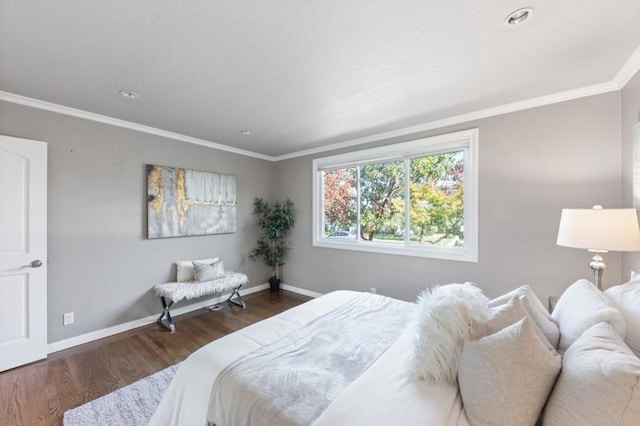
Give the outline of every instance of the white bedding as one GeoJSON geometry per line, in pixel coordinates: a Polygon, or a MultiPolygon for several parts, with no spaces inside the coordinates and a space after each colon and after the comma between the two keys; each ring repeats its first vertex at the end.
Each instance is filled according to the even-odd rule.
{"type": "MultiPolygon", "coordinates": [[[[423,381],[415,382],[406,379],[405,368],[410,340],[408,335],[404,334],[376,361],[361,376],[348,386],[316,421],[315,425],[357,424],[376,425],[402,424],[407,425],[468,425],[462,406],[457,386],[432,385],[423,381]]],[[[150,421],[149,425],[205,425],[212,385],[221,371],[238,358],[278,339],[357,296],[358,292],[338,291],[321,297],[214,341],[192,354],[181,366],[150,421]]],[[[407,309],[414,309],[414,305],[407,302],[407,309]]]]}

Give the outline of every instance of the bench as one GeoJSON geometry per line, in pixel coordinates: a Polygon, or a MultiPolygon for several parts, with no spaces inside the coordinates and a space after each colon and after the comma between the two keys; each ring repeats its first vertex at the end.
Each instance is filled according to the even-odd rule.
{"type": "MultiPolygon", "coordinates": [[[[227,291],[232,291],[231,295],[224,301],[240,306],[245,309],[246,305],[239,292],[240,288],[248,282],[248,278],[245,274],[234,272],[228,272],[222,277],[211,281],[197,282],[174,282],[154,285],[153,289],[155,293],[161,300],[163,311],[157,322],[169,329],[172,333],[175,332],[175,327],[170,313],[170,309],[173,304],[184,299],[188,300],[206,295],[219,294],[223,293],[227,291]]],[[[210,310],[216,310],[221,308],[217,305],[210,310]]]]}

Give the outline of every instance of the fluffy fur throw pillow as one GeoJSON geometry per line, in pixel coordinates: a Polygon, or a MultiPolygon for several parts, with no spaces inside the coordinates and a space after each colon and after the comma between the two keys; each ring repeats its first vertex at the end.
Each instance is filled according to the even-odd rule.
{"type": "Polygon", "coordinates": [[[474,333],[474,326],[487,320],[490,316],[490,310],[488,306],[489,299],[485,297],[481,290],[471,283],[467,282],[463,284],[451,284],[427,289],[420,294],[417,301],[417,307],[413,323],[413,340],[412,352],[409,358],[409,375],[416,379],[422,379],[434,383],[453,383],[457,380],[458,366],[461,351],[464,340],[472,337],[474,333]]]}

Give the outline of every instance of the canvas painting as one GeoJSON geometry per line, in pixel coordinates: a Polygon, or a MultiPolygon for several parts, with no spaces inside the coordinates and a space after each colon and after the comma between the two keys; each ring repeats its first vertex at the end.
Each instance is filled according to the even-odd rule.
{"type": "Polygon", "coordinates": [[[236,176],[170,167],[153,165],[147,165],[148,239],[159,238],[232,233],[236,231],[236,176]]]}

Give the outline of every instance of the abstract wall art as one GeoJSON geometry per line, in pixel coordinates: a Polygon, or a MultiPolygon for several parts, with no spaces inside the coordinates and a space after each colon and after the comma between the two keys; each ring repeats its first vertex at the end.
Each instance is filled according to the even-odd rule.
{"type": "Polygon", "coordinates": [[[147,165],[148,239],[172,237],[234,233],[236,229],[236,176],[170,167],[153,165],[147,165]]]}

